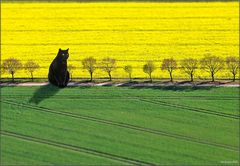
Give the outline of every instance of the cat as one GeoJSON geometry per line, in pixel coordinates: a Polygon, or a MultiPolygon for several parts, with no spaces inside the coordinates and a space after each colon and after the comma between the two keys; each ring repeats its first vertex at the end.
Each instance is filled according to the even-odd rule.
{"type": "Polygon", "coordinates": [[[52,62],[49,68],[48,79],[50,83],[61,88],[66,87],[69,81],[69,72],[67,70],[67,60],[69,56],[69,52],[68,54],[69,49],[65,50],[63,50],[60,48],[57,55],[53,61],[52,62]]]}

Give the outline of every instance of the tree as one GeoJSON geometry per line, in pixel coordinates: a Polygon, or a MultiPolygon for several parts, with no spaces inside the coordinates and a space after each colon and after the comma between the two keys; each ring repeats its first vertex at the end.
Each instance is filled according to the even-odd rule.
{"type": "Polygon", "coordinates": [[[201,67],[206,71],[210,73],[212,80],[213,83],[215,80],[215,74],[224,67],[224,64],[222,59],[216,56],[210,55],[212,54],[208,54],[206,55],[201,59],[200,64],[201,62],[201,67]]]}
{"type": "Polygon", "coordinates": [[[177,63],[175,59],[171,58],[167,59],[164,59],[161,67],[162,70],[167,70],[169,73],[170,77],[170,81],[173,82],[173,70],[177,69],[177,63]]]}
{"type": "Polygon", "coordinates": [[[108,58],[104,58],[102,61],[102,65],[104,65],[102,67],[103,71],[107,72],[107,73],[109,77],[110,82],[112,79],[112,77],[111,72],[116,69],[116,60],[112,58],[106,57],[108,58]]]}
{"type": "Polygon", "coordinates": [[[233,56],[228,56],[230,57],[226,57],[226,59],[227,69],[232,73],[233,77],[233,82],[234,82],[236,78],[236,74],[237,74],[239,70],[240,62],[238,58],[233,56]]]}
{"type": "Polygon", "coordinates": [[[7,72],[7,73],[11,74],[12,78],[12,82],[14,82],[14,74],[19,70],[22,68],[22,63],[17,59],[13,58],[9,58],[5,60],[4,61],[2,65],[3,72],[7,72]]]}
{"type": "Polygon", "coordinates": [[[143,67],[143,71],[147,74],[148,74],[151,82],[152,82],[152,71],[153,73],[156,68],[153,62],[152,61],[148,61],[143,67]]]}
{"type": "Polygon", "coordinates": [[[124,66],[124,69],[127,74],[128,72],[130,82],[132,79],[132,72],[133,70],[131,65],[126,65],[128,66],[124,66]]]}
{"type": "Polygon", "coordinates": [[[25,63],[24,68],[27,72],[29,72],[31,76],[31,80],[33,81],[33,72],[41,67],[38,65],[38,64],[31,60],[30,60],[25,63]]]}
{"type": "Polygon", "coordinates": [[[198,61],[196,59],[190,58],[186,58],[188,59],[183,59],[181,63],[181,66],[184,72],[190,76],[190,80],[192,83],[194,75],[196,68],[197,70],[198,61]]]}
{"type": "Polygon", "coordinates": [[[70,64],[70,66],[69,64],[67,68],[70,75],[70,80],[72,80],[73,76],[72,78],[73,70],[77,69],[76,68],[76,67],[70,64]]]}
{"type": "Polygon", "coordinates": [[[83,68],[87,70],[89,72],[90,76],[90,81],[92,81],[94,70],[95,72],[96,66],[96,59],[92,57],[89,57],[82,60],[82,62],[83,68]]]}

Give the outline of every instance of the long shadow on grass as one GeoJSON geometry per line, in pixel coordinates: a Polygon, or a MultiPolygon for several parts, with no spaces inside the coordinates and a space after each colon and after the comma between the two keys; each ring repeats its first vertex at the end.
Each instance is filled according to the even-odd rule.
{"type": "Polygon", "coordinates": [[[29,101],[29,103],[39,104],[42,101],[46,99],[50,98],[60,91],[61,89],[57,87],[50,84],[42,86],[40,88],[35,91],[33,95],[29,101]]]}
{"type": "MultiPolygon", "coordinates": [[[[140,83],[136,82],[130,82],[124,83],[119,87],[128,87],[132,89],[148,89],[159,90],[176,91],[186,91],[203,90],[208,90],[213,89],[218,87],[214,86],[210,86],[212,85],[205,86],[203,85],[207,83],[205,83],[197,85],[189,85],[185,86],[183,85],[187,83],[190,84],[192,83],[188,81],[182,81],[184,82],[180,82],[168,85],[157,85],[157,84],[152,86],[150,85],[137,85],[140,83]]],[[[160,83],[166,84],[171,82],[168,81],[166,82],[162,82],[160,83]]],[[[144,82],[147,83],[149,82],[144,82]]]]}
{"type": "Polygon", "coordinates": [[[188,92],[198,90],[210,90],[218,87],[208,86],[182,86],[171,85],[169,86],[134,86],[130,88],[135,89],[148,89],[159,90],[174,91],[183,91],[188,92]]]}
{"type": "Polygon", "coordinates": [[[87,89],[92,87],[90,86],[80,86],[82,87],[74,86],[69,86],[64,88],[60,88],[52,85],[50,84],[47,85],[39,87],[40,88],[36,90],[31,98],[28,102],[31,103],[38,104],[44,100],[48,99],[49,98],[53,97],[60,91],[66,88],[71,89],[75,88],[82,89],[87,89]]]}

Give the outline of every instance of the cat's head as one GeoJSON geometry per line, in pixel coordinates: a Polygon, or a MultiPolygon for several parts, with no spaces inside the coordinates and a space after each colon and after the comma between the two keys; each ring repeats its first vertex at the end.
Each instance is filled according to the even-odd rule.
{"type": "Polygon", "coordinates": [[[69,48],[67,50],[63,50],[60,48],[59,47],[58,58],[61,58],[63,60],[67,60],[69,56],[69,52],[68,54],[69,48]]]}

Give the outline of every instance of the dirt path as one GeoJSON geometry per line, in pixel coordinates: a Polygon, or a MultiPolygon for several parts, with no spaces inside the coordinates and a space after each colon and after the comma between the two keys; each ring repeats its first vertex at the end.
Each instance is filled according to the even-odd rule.
{"type": "MultiPolygon", "coordinates": [[[[202,87],[207,87],[211,86],[216,87],[240,87],[240,84],[234,83],[236,84],[230,83],[218,83],[220,82],[214,83],[188,83],[190,82],[184,83],[173,83],[169,82],[165,83],[114,83],[110,82],[98,83],[94,83],[88,82],[90,83],[84,83],[70,82],[68,85],[68,87],[73,87],[80,86],[78,87],[93,86],[107,86],[126,87],[153,87],[170,86],[189,87],[193,86],[202,87]]],[[[27,83],[1,83],[0,86],[44,86],[49,84],[48,82],[36,83],[29,82],[27,83]]]]}

